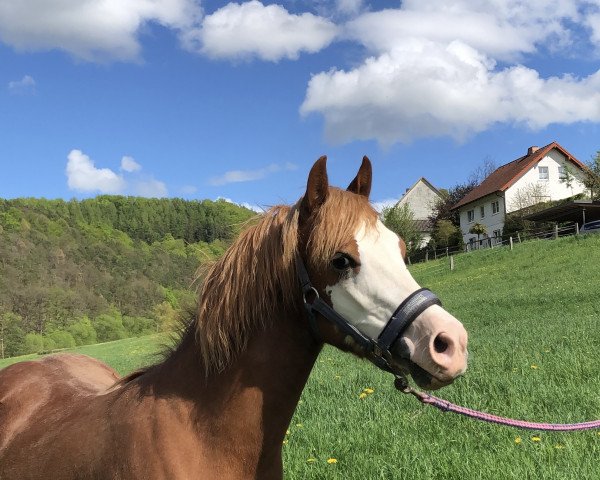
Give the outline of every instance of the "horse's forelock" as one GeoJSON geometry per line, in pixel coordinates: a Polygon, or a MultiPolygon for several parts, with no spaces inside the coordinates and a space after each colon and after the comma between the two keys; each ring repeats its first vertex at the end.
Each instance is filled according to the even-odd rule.
{"type": "Polygon", "coordinates": [[[326,268],[332,257],[342,246],[354,241],[354,236],[362,225],[368,230],[375,227],[378,217],[377,213],[365,197],[336,188],[330,188],[329,197],[327,201],[319,210],[308,240],[307,249],[310,253],[309,262],[315,270],[322,271],[326,268]]]}

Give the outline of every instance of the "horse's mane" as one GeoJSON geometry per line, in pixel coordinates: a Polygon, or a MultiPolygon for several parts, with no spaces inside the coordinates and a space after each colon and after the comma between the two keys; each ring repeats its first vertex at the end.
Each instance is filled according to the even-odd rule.
{"type": "MultiPolygon", "coordinates": [[[[276,206],[267,211],[252,225],[243,231],[221,258],[212,265],[207,273],[200,291],[195,328],[195,335],[202,361],[207,373],[224,370],[238,354],[244,350],[252,332],[267,328],[277,314],[286,311],[292,313],[299,308],[300,290],[295,272],[295,258],[298,248],[298,226],[300,202],[293,206],[276,206]]],[[[366,221],[371,227],[377,221],[377,214],[365,198],[331,187],[327,200],[318,210],[307,243],[310,252],[309,265],[316,269],[324,269],[337,248],[352,238],[360,222],[366,221]],[[318,228],[326,223],[327,228],[318,228]]]]}

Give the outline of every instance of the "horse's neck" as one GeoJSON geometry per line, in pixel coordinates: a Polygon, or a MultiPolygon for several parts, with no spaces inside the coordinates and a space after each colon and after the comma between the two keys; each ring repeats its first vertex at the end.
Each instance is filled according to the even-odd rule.
{"type": "Polygon", "coordinates": [[[188,336],[177,353],[155,373],[156,391],[160,396],[161,390],[172,399],[179,400],[189,406],[191,417],[197,419],[193,424],[201,443],[210,443],[209,448],[233,462],[243,459],[245,469],[256,474],[260,473],[259,478],[277,478],[281,469],[281,448],[286,431],[303,388],[320,350],[304,326],[302,319],[276,318],[267,330],[256,332],[249,340],[247,347],[237,360],[224,371],[205,378],[193,341],[188,336]]]}

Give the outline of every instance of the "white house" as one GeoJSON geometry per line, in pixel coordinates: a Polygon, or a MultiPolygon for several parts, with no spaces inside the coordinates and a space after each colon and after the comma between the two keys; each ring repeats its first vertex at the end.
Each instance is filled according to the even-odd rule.
{"type": "Polygon", "coordinates": [[[498,168],[452,208],[459,210],[461,232],[466,243],[477,240],[477,236],[468,232],[476,222],[485,226],[489,237],[496,238],[502,235],[506,214],[510,213],[543,201],[556,200],[567,198],[586,191],[582,182],[585,166],[558,143],[554,142],[544,147],[530,146],[526,155],[498,168]],[[568,177],[573,177],[569,183],[565,181],[568,177]]]}
{"type": "Polygon", "coordinates": [[[440,192],[428,181],[423,176],[411,187],[407,189],[402,197],[395,206],[408,205],[413,214],[415,220],[422,238],[420,247],[426,246],[431,238],[432,228],[428,218],[433,212],[436,202],[442,198],[440,192]]]}

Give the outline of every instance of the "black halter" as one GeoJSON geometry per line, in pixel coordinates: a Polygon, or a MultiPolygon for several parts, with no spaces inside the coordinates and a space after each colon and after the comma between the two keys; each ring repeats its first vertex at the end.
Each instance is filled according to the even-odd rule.
{"type": "Polygon", "coordinates": [[[420,289],[412,293],[400,304],[391,317],[376,340],[366,336],[344,318],[321,299],[317,290],[311,283],[305,265],[298,254],[296,260],[296,270],[302,288],[304,304],[309,320],[312,332],[317,340],[321,341],[316,322],[315,312],[319,313],[325,318],[333,323],[346,335],[350,336],[366,353],[367,358],[378,367],[388,372],[397,373],[392,367],[391,361],[392,355],[390,349],[403,333],[420,314],[432,305],[441,305],[439,298],[429,290],[425,288],[420,289]]]}

